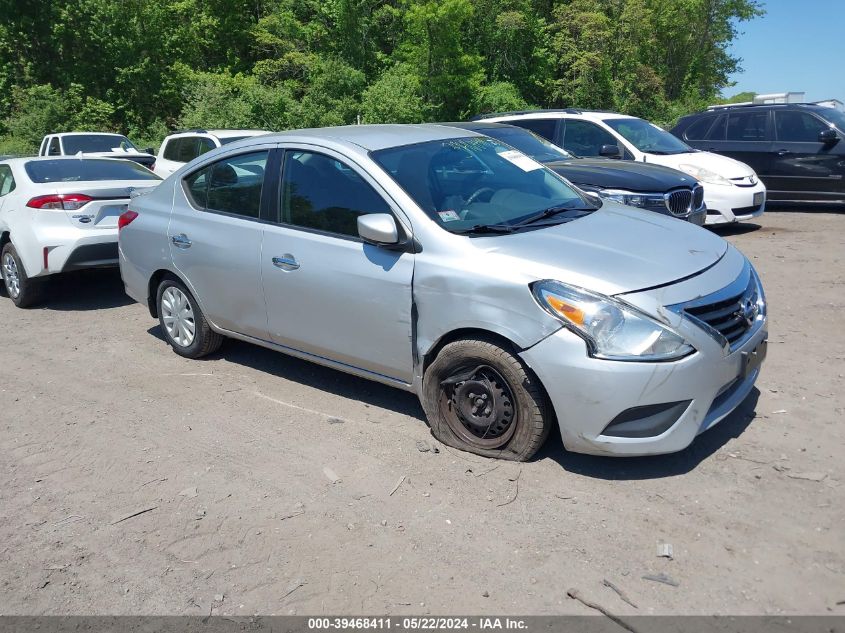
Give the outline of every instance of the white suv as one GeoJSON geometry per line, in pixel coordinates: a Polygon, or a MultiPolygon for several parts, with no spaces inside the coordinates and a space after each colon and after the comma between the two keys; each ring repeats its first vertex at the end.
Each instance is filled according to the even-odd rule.
{"type": "Polygon", "coordinates": [[[242,139],[269,133],[264,130],[216,130],[192,129],[168,135],[163,141],[161,145],[152,170],[163,178],[165,178],[193,159],[211,150],[242,139]]]}
{"type": "Polygon", "coordinates": [[[707,209],[706,224],[718,224],[749,220],[762,214],[765,207],[766,189],[751,167],[743,163],[717,154],[695,150],[665,130],[643,119],[611,112],[586,111],[575,109],[523,111],[493,114],[475,118],[489,121],[504,122],[531,130],[574,154],[581,156],[614,158],[653,163],[677,169],[694,177],[704,184],[704,199],[707,209]]]}

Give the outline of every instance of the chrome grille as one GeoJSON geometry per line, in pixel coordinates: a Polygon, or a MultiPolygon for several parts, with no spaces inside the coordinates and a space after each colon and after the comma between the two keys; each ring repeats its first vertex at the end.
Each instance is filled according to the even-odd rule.
{"type": "Polygon", "coordinates": [[[704,189],[701,185],[697,185],[693,190],[693,199],[692,208],[693,210],[698,209],[702,206],[703,202],[704,189]]]}
{"type": "Polygon", "coordinates": [[[690,211],[693,194],[690,190],[678,190],[666,194],[665,201],[667,209],[674,215],[684,215],[690,211]]]}
{"type": "Polygon", "coordinates": [[[731,345],[740,340],[752,327],[759,313],[758,297],[752,281],[744,291],[738,294],[717,302],[683,308],[686,313],[704,323],[721,334],[731,345]]]}

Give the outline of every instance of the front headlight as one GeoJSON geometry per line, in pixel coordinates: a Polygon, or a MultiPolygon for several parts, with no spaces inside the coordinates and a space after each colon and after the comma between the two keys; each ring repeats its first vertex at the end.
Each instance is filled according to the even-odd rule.
{"type": "Polygon", "coordinates": [[[625,205],[642,208],[665,207],[665,202],[662,194],[640,194],[624,190],[612,189],[601,189],[596,192],[603,198],[613,200],[625,205]]]}
{"type": "Polygon", "coordinates": [[[676,360],[692,353],[696,350],[680,336],[652,318],[633,307],[615,299],[563,284],[556,281],[547,280],[533,283],[532,291],[536,301],[548,312],[560,320],[570,329],[586,340],[592,356],[603,359],[627,361],[665,361],[676,360]]]}
{"type": "Polygon", "coordinates": [[[705,183],[724,185],[733,185],[730,180],[708,169],[694,165],[688,164],[681,164],[677,168],[688,174],[705,183]]]}

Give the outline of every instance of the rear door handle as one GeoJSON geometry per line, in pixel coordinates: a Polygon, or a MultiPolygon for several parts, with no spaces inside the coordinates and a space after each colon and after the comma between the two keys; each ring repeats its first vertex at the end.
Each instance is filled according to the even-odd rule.
{"type": "Polygon", "coordinates": [[[784,156],[792,154],[792,151],[783,149],[781,149],[776,152],[778,156],[784,156]]]}
{"type": "Polygon", "coordinates": [[[183,233],[182,234],[171,236],[171,242],[177,247],[181,249],[186,249],[191,247],[192,243],[190,239],[183,233]]]}
{"type": "Polygon", "coordinates": [[[280,257],[273,257],[272,260],[273,265],[283,270],[290,271],[300,268],[300,264],[296,260],[294,256],[290,254],[286,254],[280,257]]]}

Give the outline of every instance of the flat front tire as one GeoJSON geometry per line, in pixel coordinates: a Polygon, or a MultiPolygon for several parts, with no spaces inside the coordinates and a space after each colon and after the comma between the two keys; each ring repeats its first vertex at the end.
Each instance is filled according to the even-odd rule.
{"type": "Polygon", "coordinates": [[[201,309],[193,296],[181,281],[168,277],[160,283],[157,292],[157,306],[161,330],[168,343],[177,354],[189,358],[199,358],[218,350],[223,341],[223,336],[211,329],[201,309]]]}
{"type": "Polygon", "coordinates": [[[459,340],[445,345],[425,372],[421,399],[434,436],[447,445],[484,456],[519,461],[529,460],[543,444],[549,433],[553,416],[545,394],[537,378],[513,352],[493,341],[481,338],[459,340]]]}
{"type": "Polygon", "coordinates": [[[10,242],[5,244],[0,253],[0,269],[7,294],[16,306],[22,308],[28,308],[40,302],[43,296],[43,279],[33,279],[28,277],[14,246],[10,242]]]}

